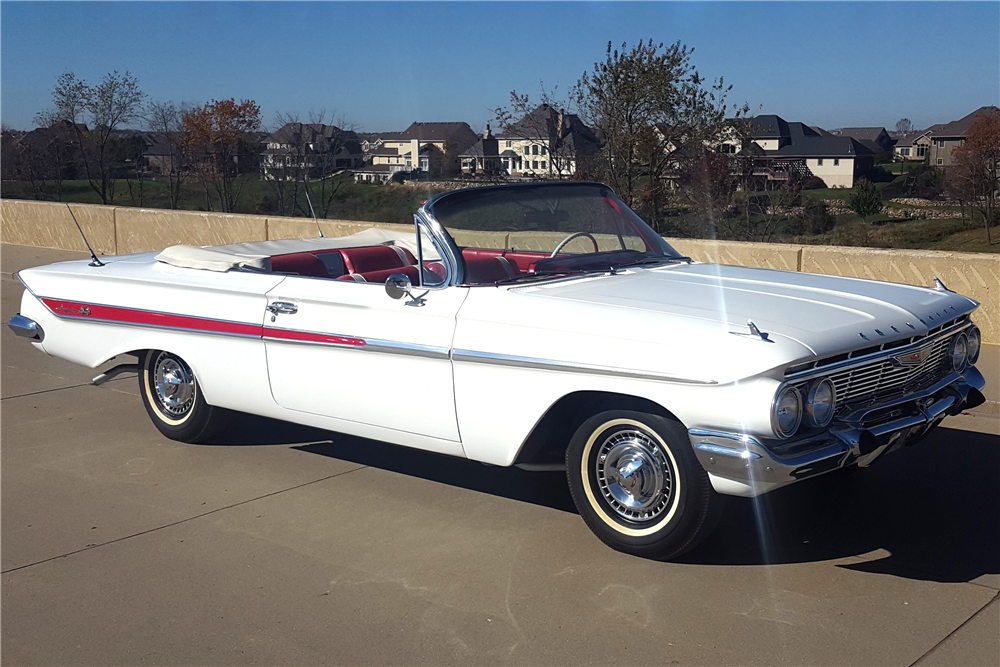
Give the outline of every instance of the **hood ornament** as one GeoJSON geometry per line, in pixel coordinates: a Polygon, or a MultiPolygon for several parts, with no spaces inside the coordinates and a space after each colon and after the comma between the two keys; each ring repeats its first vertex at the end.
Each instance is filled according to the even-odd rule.
{"type": "Polygon", "coordinates": [[[749,332],[748,334],[734,331],[729,332],[734,335],[756,337],[765,342],[771,343],[775,342],[769,339],[769,334],[760,330],[753,322],[752,320],[748,320],[747,325],[749,332]]]}
{"type": "Polygon", "coordinates": [[[950,292],[950,291],[938,277],[934,277],[934,289],[939,291],[943,291],[950,292]]]}

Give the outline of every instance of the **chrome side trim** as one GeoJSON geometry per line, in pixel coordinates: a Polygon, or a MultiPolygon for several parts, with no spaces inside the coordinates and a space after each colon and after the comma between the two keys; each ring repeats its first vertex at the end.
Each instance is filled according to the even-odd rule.
{"type": "Polygon", "coordinates": [[[299,340],[263,335],[263,340],[274,343],[281,343],[322,346],[350,350],[365,351],[377,353],[401,355],[443,360],[449,359],[449,352],[448,348],[385,340],[368,338],[361,336],[349,336],[324,332],[317,332],[287,329],[288,331],[349,339],[363,340],[364,344],[337,343],[328,341],[317,341],[299,340]]]}
{"type": "MultiPolygon", "coordinates": [[[[164,328],[197,331],[203,331],[199,329],[188,329],[158,325],[126,322],[89,317],[83,318],[56,312],[45,303],[45,299],[80,303],[86,303],[84,305],[119,309],[151,314],[204,320],[219,323],[246,326],[259,326],[254,322],[244,322],[194,315],[154,310],[129,306],[98,303],[90,301],[82,302],[71,299],[64,299],[56,297],[40,297],[32,293],[48,311],[58,318],[75,321],[94,322],[106,322],[116,324],[139,326],[147,326],[153,328],[164,328]]],[[[243,334],[224,334],[239,336],[243,334]]]]}
{"type": "Polygon", "coordinates": [[[44,340],[44,331],[40,325],[34,321],[17,313],[8,321],[8,326],[17,336],[40,342],[44,340]]]}
{"type": "Polygon", "coordinates": [[[453,361],[553,371],[661,381],[685,384],[704,385],[713,385],[718,383],[713,380],[702,380],[682,378],[659,373],[594,365],[492,353],[460,349],[453,349],[450,355],[453,361]]]}

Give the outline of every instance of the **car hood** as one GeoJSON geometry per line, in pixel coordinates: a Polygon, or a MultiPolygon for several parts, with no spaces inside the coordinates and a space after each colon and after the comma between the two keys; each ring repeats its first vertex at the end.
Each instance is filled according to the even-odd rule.
{"type": "Polygon", "coordinates": [[[749,333],[748,320],[771,337],[780,336],[800,343],[814,355],[825,355],[920,335],[977,307],[979,303],[951,291],[866,280],[786,271],[697,263],[631,270],[622,274],[562,281],[519,289],[546,298],[637,310],[724,324],[734,333],[749,333]]]}

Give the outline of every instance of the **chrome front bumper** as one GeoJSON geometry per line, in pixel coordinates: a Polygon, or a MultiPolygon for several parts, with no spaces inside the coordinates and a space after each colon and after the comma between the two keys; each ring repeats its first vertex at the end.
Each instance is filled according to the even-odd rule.
{"type": "Polygon", "coordinates": [[[29,318],[17,314],[12,317],[8,323],[8,327],[18,336],[28,338],[37,342],[41,342],[44,338],[44,332],[41,326],[29,318]]]}
{"type": "Polygon", "coordinates": [[[838,419],[827,429],[788,441],[766,441],[744,434],[691,428],[689,434],[695,454],[709,475],[715,489],[721,493],[753,497],[786,485],[851,465],[866,467],[890,451],[914,444],[947,416],[959,414],[963,410],[980,405],[985,399],[981,391],[986,382],[977,368],[969,367],[961,375],[954,373],[928,389],[908,396],[895,403],[858,409],[838,419]]]}

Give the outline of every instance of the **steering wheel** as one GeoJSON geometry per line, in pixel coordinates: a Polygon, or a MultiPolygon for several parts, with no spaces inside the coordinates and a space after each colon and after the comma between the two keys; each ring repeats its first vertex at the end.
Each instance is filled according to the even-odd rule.
{"type": "Polygon", "coordinates": [[[558,245],[553,251],[550,256],[550,258],[554,258],[569,242],[576,238],[586,236],[592,241],[595,253],[599,252],[599,248],[597,240],[588,232],[578,232],[570,235],[561,242],[558,245]]]}

